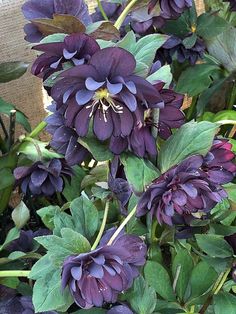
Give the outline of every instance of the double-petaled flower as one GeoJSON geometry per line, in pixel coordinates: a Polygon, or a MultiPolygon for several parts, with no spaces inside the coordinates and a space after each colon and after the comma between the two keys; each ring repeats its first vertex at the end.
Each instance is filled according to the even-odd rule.
{"type": "Polygon", "coordinates": [[[23,4],[22,9],[23,14],[25,18],[31,22],[25,25],[24,30],[26,34],[25,39],[30,42],[35,43],[40,41],[44,36],[40,29],[34,23],[34,19],[52,19],[55,14],[65,15],[69,15],[73,16],[77,18],[85,25],[91,24],[91,18],[89,15],[88,8],[84,1],[85,0],[28,0],[23,4]]]}
{"type": "Polygon", "coordinates": [[[63,64],[67,62],[71,62],[71,65],[79,65],[87,63],[90,59],[93,54],[100,49],[96,41],[91,37],[85,34],[79,33],[66,36],[63,42],[57,42],[41,44],[33,47],[33,49],[43,52],[35,61],[32,66],[31,73],[41,78],[45,79],[55,72],[63,69],[63,64]]]}
{"type": "Polygon", "coordinates": [[[64,177],[70,179],[73,173],[73,172],[70,166],[68,166],[64,159],[56,159],[54,158],[47,162],[37,161],[31,166],[24,166],[18,167],[14,170],[14,174],[16,181],[16,185],[20,187],[23,193],[32,195],[37,196],[41,195],[50,196],[57,192],[62,192],[64,185],[64,177]]]}
{"type": "Polygon", "coordinates": [[[118,294],[128,289],[132,286],[134,278],[139,275],[138,267],[145,264],[146,250],[147,252],[146,246],[142,240],[138,237],[133,235],[121,235],[114,241],[112,245],[107,245],[103,239],[100,244],[100,247],[90,252],[68,257],[63,264],[62,273],[62,288],[68,287],[77,305],[83,308],[88,309],[94,306],[100,307],[105,303],[115,303],[117,300],[118,294]]]}
{"type": "Polygon", "coordinates": [[[200,168],[203,166],[204,160],[201,155],[189,157],[178,165],[172,168],[152,182],[140,199],[137,209],[137,216],[142,216],[150,212],[151,216],[155,216],[159,223],[173,224],[173,220],[177,216],[194,216],[195,213],[207,213],[218,203],[224,198],[227,197],[227,194],[220,185],[214,183],[209,180],[207,174],[200,168]]]}
{"type": "Polygon", "coordinates": [[[64,103],[67,107],[65,114],[66,124],[74,127],[79,137],[85,137],[89,130],[90,119],[93,123],[93,131],[96,137],[101,141],[110,140],[111,145],[110,150],[114,147],[113,142],[117,139],[128,137],[130,135],[137,124],[143,123],[144,119],[143,111],[152,108],[162,108],[164,104],[160,95],[153,85],[143,78],[134,74],[136,63],[134,57],[128,52],[121,48],[106,48],[96,52],[91,58],[88,64],[77,66],[66,71],[61,74],[61,78],[53,87],[51,93],[53,98],[60,104],[64,103]]]}

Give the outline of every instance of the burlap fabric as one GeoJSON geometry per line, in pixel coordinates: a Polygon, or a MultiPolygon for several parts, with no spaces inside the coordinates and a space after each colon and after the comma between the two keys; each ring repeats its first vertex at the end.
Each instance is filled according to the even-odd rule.
{"type": "MultiPolygon", "coordinates": [[[[23,17],[20,9],[22,4],[26,0],[0,0],[0,62],[22,60],[31,63],[35,57],[35,53],[30,49],[30,45],[25,42],[24,39],[23,27],[26,22],[23,17]]],[[[7,101],[13,103],[27,115],[33,127],[45,116],[44,108],[47,102],[47,98],[43,93],[41,80],[31,75],[28,70],[28,73],[18,80],[5,84],[0,84],[0,97],[3,97],[7,101]]],[[[87,2],[91,11],[93,10],[97,2],[93,0],[88,0],[87,2]]],[[[203,0],[197,1],[197,5],[199,12],[203,10],[203,0]]]]}

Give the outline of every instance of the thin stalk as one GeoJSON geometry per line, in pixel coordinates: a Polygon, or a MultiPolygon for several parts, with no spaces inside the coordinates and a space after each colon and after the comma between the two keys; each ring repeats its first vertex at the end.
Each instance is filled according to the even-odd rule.
{"type": "Polygon", "coordinates": [[[151,241],[152,243],[157,241],[156,232],[157,227],[158,223],[156,219],[155,219],[152,224],[151,235],[151,241]]]}
{"type": "Polygon", "coordinates": [[[119,30],[124,21],[130,10],[138,0],[132,0],[125,8],[124,10],[119,17],[115,23],[114,26],[119,30]]]}
{"type": "Polygon", "coordinates": [[[103,220],[98,234],[96,239],[92,247],[91,246],[91,250],[97,249],[96,248],[98,245],[101,239],[104,232],[107,220],[109,209],[109,205],[110,205],[109,201],[107,201],[104,212],[103,220]]]}
{"type": "Polygon", "coordinates": [[[7,271],[0,271],[0,278],[3,277],[28,277],[30,273],[30,271],[26,271],[18,270],[10,271],[11,270],[7,271]]]}
{"type": "Polygon", "coordinates": [[[3,154],[7,153],[8,150],[7,149],[6,143],[5,142],[2,138],[0,134],[0,152],[1,150],[3,154]]]}
{"type": "Polygon", "coordinates": [[[100,1],[101,0],[97,0],[98,7],[103,17],[106,21],[110,21],[109,20],[106,14],[100,1]]]}
{"type": "Polygon", "coordinates": [[[0,115],[0,124],[4,133],[4,134],[7,140],[8,136],[8,133],[4,123],[0,115]]]}
{"type": "Polygon", "coordinates": [[[231,268],[229,268],[224,274],[219,284],[216,288],[214,292],[214,295],[218,294],[223,286],[225,282],[226,281],[229,274],[231,270],[231,268]]]}
{"type": "Polygon", "coordinates": [[[126,225],[135,214],[136,212],[137,206],[135,206],[131,212],[129,214],[124,220],[112,236],[108,243],[108,245],[111,245],[116,238],[126,225]]]}
{"type": "Polygon", "coordinates": [[[29,135],[29,137],[34,138],[38,136],[44,129],[47,125],[48,124],[44,121],[42,121],[42,122],[38,124],[38,125],[29,135]]]}
{"type": "Polygon", "coordinates": [[[9,148],[14,144],[15,138],[15,134],[16,118],[16,111],[15,109],[10,111],[10,117],[9,134],[9,148]]]}

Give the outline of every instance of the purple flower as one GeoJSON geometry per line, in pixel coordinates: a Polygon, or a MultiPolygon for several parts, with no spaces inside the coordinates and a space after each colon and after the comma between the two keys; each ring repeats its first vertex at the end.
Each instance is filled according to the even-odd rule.
{"type": "Polygon", "coordinates": [[[205,45],[202,39],[198,38],[197,39],[194,45],[190,48],[185,46],[184,43],[184,39],[190,36],[188,34],[188,36],[182,39],[178,37],[174,36],[171,36],[163,45],[157,52],[156,57],[157,61],[158,59],[160,60],[162,64],[166,62],[170,64],[171,63],[172,63],[173,58],[175,55],[178,61],[178,62],[182,63],[186,61],[187,61],[192,65],[194,65],[198,60],[203,58],[205,50],[205,45]]]}
{"type": "Polygon", "coordinates": [[[49,115],[45,120],[47,124],[46,130],[53,136],[50,142],[50,146],[58,153],[64,155],[66,161],[69,166],[77,165],[80,164],[87,159],[90,158],[90,153],[83,146],[79,144],[78,140],[78,136],[76,132],[71,128],[66,125],[65,126],[64,110],[63,105],[60,109],[56,110],[56,103],[47,108],[54,114],[49,115]]]}
{"type": "Polygon", "coordinates": [[[74,16],[78,18],[83,24],[87,25],[91,23],[91,19],[89,15],[88,8],[84,1],[84,0],[29,0],[22,5],[22,10],[24,17],[28,20],[32,22],[25,25],[24,30],[26,34],[25,39],[30,42],[38,42],[44,37],[36,25],[32,24],[34,19],[52,19],[54,14],[64,14],[74,16]]]}
{"type": "MultiPolygon", "coordinates": [[[[110,21],[115,22],[118,18],[121,13],[122,12],[125,5],[126,0],[124,1],[122,6],[120,3],[115,3],[107,2],[110,0],[105,0],[107,1],[101,1],[101,6],[102,4],[103,9],[107,16],[109,20],[110,21]]],[[[104,18],[101,13],[100,9],[97,7],[96,6],[95,11],[91,16],[93,22],[96,22],[104,20],[104,18]]]]}
{"type": "Polygon", "coordinates": [[[166,19],[177,19],[186,9],[191,7],[192,5],[192,0],[159,0],[160,4],[161,12],[161,16],[166,19]]]}
{"type": "Polygon", "coordinates": [[[223,2],[229,2],[230,4],[230,10],[232,11],[236,11],[236,1],[234,0],[223,0],[223,2]]]}
{"type": "Polygon", "coordinates": [[[204,158],[203,169],[207,174],[210,181],[217,184],[224,184],[228,183],[232,181],[236,173],[236,164],[232,161],[235,159],[235,155],[232,151],[232,145],[225,139],[215,139],[213,143],[212,147],[208,154],[204,158]]]}
{"type": "Polygon", "coordinates": [[[115,156],[113,160],[110,165],[110,170],[108,180],[108,184],[109,188],[117,199],[119,203],[121,211],[122,214],[126,214],[126,205],[127,205],[132,194],[132,190],[126,178],[123,165],[120,162],[119,156],[115,156]]]}
{"type": "Polygon", "coordinates": [[[128,306],[124,305],[117,305],[119,306],[115,306],[110,309],[107,313],[108,314],[134,314],[133,311],[130,310],[128,306]]]}
{"type": "Polygon", "coordinates": [[[14,174],[16,181],[16,185],[21,187],[22,192],[25,194],[30,194],[36,196],[43,195],[48,196],[52,196],[56,192],[62,192],[64,184],[63,177],[70,179],[73,173],[71,167],[66,164],[65,160],[61,159],[53,159],[45,163],[41,161],[36,162],[31,166],[25,166],[19,167],[14,170],[14,174]]]}
{"type": "MultiPolygon", "coordinates": [[[[163,103],[159,93],[152,84],[140,77],[133,74],[135,69],[136,63],[134,57],[128,52],[120,48],[106,48],[97,52],[92,56],[88,65],[80,65],[66,71],[61,74],[62,78],[52,87],[52,96],[57,102],[66,104],[67,108],[65,113],[66,123],[76,129],[78,136],[83,137],[88,134],[90,120],[93,118],[93,131],[95,135],[99,140],[104,141],[110,139],[114,142],[114,138],[126,137],[130,135],[135,126],[135,122],[144,119],[143,114],[144,109],[163,107],[163,103]],[[104,66],[104,60],[106,60],[106,64],[104,66]]],[[[113,146],[111,144],[111,151],[113,146]]]]}
{"type": "Polygon", "coordinates": [[[214,184],[208,180],[207,175],[201,169],[203,162],[203,156],[193,156],[188,158],[176,166],[172,168],[155,180],[151,184],[141,198],[138,204],[137,211],[137,216],[139,217],[144,215],[150,211],[151,217],[155,216],[159,223],[173,224],[173,219],[177,216],[192,215],[193,217],[195,213],[207,213],[218,203],[224,198],[228,196],[221,186],[214,184]]]}
{"type": "Polygon", "coordinates": [[[117,300],[118,294],[130,288],[132,285],[134,278],[139,275],[138,267],[145,264],[145,260],[147,248],[143,241],[139,237],[131,235],[121,235],[109,246],[105,244],[90,252],[81,254],[77,256],[71,256],[66,259],[63,265],[62,274],[62,285],[63,289],[68,285],[76,304],[82,308],[88,309],[94,306],[101,307],[104,302],[111,303],[115,303],[117,300]]]}
{"type": "MultiPolygon", "coordinates": [[[[3,314],[35,314],[34,306],[33,305],[32,301],[32,297],[28,296],[23,296],[21,297],[15,296],[7,299],[2,302],[0,302],[0,313],[3,314]]],[[[38,314],[57,314],[57,312],[53,311],[49,311],[45,312],[38,312],[38,314]]]]}
{"type": "Polygon", "coordinates": [[[63,63],[70,61],[74,65],[79,65],[87,63],[93,54],[100,49],[96,41],[91,37],[85,34],[73,34],[65,37],[64,42],[49,43],[37,45],[32,48],[43,52],[35,61],[32,66],[31,72],[34,75],[44,79],[44,80],[55,72],[63,69],[63,63]]]}
{"type": "MultiPolygon", "coordinates": [[[[185,116],[181,109],[184,99],[184,95],[180,94],[177,93],[172,90],[168,89],[161,89],[160,92],[161,95],[165,104],[164,108],[160,109],[159,119],[158,130],[159,136],[163,139],[168,139],[172,134],[171,129],[178,128],[180,128],[185,122],[185,116]]],[[[161,84],[156,84],[157,88],[159,89],[161,84]]]]}
{"type": "Polygon", "coordinates": [[[7,251],[12,252],[17,251],[26,252],[24,253],[30,252],[34,250],[34,243],[33,239],[36,237],[50,234],[50,231],[47,229],[41,229],[41,228],[34,232],[31,230],[26,230],[28,231],[22,230],[20,232],[20,237],[17,239],[11,242],[10,245],[7,246],[7,251]]]}

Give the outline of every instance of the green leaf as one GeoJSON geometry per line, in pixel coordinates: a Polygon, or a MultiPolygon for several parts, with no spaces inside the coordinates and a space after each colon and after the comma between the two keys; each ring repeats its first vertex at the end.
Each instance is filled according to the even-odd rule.
{"type": "Polygon", "coordinates": [[[101,39],[109,41],[115,40],[119,40],[120,38],[120,34],[116,27],[109,21],[100,21],[91,24],[87,26],[86,33],[88,34],[95,39],[101,39]]]}
{"type": "Polygon", "coordinates": [[[16,110],[16,122],[22,125],[27,132],[31,132],[31,127],[29,123],[27,118],[24,113],[16,109],[15,106],[5,101],[0,97],[0,113],[4,114],[8,116],[10,116],[11,109],[12,110],[16,110]]]}
{"type": "Polygon", "coordinates": [[[218,66],[209,64],[197,64],[194,66],[192,66],[183,71],[180,76],[176,87],[176,91],[183,94],[187,94],[192,97],[198,95],[204,91],[210,86],[212,82],[212,78],[211,77],[214,73],[218,73],[220,70],[218,66]]]}
{"type": "Polygon", "coordinates": [[[88,309],[84,310],[82,309],[78,311],[71,313],[74,314],[107,314],[107,310],[99,308],[90,308],[92,309],[88,309]]]}
{"type": "Polygon", "coordinates": [[[174,258],[172,268],[172,274],[173,278],[177,278],[176,291],[177,295],[183,302],[189,280],[193,267],[193,262],[192,258],[188,252],[188,251],[184,249],[180,249],[174,258]]]}
{"type": "Polygon", "coordinates": [[[209,232],[212,233],[219,235],[227,236],[236,233],[236,226],[227,226],[225,225],[212,223],[211,225],[210,223],[210,228],[209,232]]]}
{"type": "Polygon", "coordinates": [[[93,137],[85,137],[87,138],[79,139],[79,143],[87,149],[88,149],[93,156],[95,160],[100,161],[105,161],[109,160],[113,158],[113,154],[109,151],[108,146],[107,144],[101,142],[95,138],[93,137]]]}
{"type": "Polygon", "coordinates": [[[210,256],[213,257],[225,258],[228,257],[233,256],[233,251],[230,245],[225,241],[223,236],[211,234],[198,234],[195,236],[198,245],[201,249],[202,250],[210,256]]]}
{"type": "Polygon", "coordinates": [[[0,184],[0,191],[5,189],[5,188],[9,187],[13,185],[15,181],[15,179],[12,173],[11,169],[7,168],[2,168],[4,169],[0,169],[0,179],[1,177],[0,184]]]}
{"type": "Polygon", "coordinates": [[[54,235],[61,236],[61,232],[62,228],[70,228],[73,230],[75,229],[75,225],[72,216],[66,213],[61,211],[57,211],[54,216],[54,229],[53,231],[54,235]]]}
{"type": "Polygon", "coordinates": [[[58,206],[50,205],[50,206],[42,208],[38,210],[37,209],[37,214],[39,215],[45,226],[51,230],[55,229],[54,228],[54,217],[56,213],[56,212],[60,210],[60,207],[58,206]]]}
{"type": "Polygon", "coordinates": [[[61,231],[62,236],[63,238],[64,246],[69,248],[72,253],[74,254],[78,254],[82,253],[89,252],[91,248],[90,244],[87,239],[80,234],[68,228],[63,228],[61,231]]]}
{"type": "Polygon", "coordinates": [[[156,295],[155,290],[151,287],[149,287],[142,276],[140,276],[134,280],[134,283],[130,291],[128,291],[126,296],[126,300],[128,300],[133,310],[138,314],[151,314],[154,312],[156,304],[156,295]]]}
{"type": "Polygon", "coordinates": [[[4,249],[9,244],[14,240],[19,238],[20,233],[19,229],[18,229],[15,227],[11,229],[8,233],[6,237],[5,241],[0,247],[0,251],[4,249]]]}
{"type": "Polygon", "coordinates": [[[19,205],[13,210],[12,215],[11,215],[16,227],[19,229],[20,229],[27,223],[30,218],[30,213],[28,208],[22,200],[19,205]]]}
{"type": "Polygon", "coordinates": [[[198,123],[192,121],[185,124],[172,135],[162,146],[159,156],[159,162],[160,168],[163,173],[170,169],[174,165],[178,164],[186,158],[193,155],[199,154],[205,156],[210,149],[217,129],[217,125],[210,122],[205,121],[198,123]]]}
{"type": "Polygon", "coordinates": [[[228,199],[234,203],[236,203],[236,184],[232,183],[227,183],[229,184],[224,185],[224,187],[226,191],[228,194],[228,199]]]}
{"type": "Polygon", "coordinates": [[[70,209],[73,216],[73,219],[76,226],[76,230],[87,238],[92,238],[98,228],[99,219],[98,212],[92,201],[85,197],[86,196],[82,196],[72,201],[70,205],[70,209]]]}
{"type": "Polygon", "coordinates": [[[235,47],[236,35],[236,29],[233,27],[229,27],[222,33],[213,39],[208,41],[207,44],[207,48],[210,54],[214,57],[230,72],[234,71],[236,68],[236,51],[235,47]]]}
{"type": "Polygon", "coordinates": [[[229,293],[225,292],[220,292],[219,294],[214,296],[213,302],[214,306],[214,313],[217,314],[221,314],[225,313],[230,314],[235,314],[236,304],[236,297],[233,295],[229,293]]]}
{"type": "Polygon", "coordinates": [[[10,62],[0,63],[0,83],[5,83],[19,78],[27,71],[28,65],[28,64],[21,61],[13,61],[15,62],[10,62]]]}
{"type": "Polygon", "coordinates": [[[145,266],[144,271],[145,278],[148,284],[155,289],[156,292],[164,299],[170,301],[174,301],[176,300],[171,283],[169,275],[166,269],[159,263],[152,261],[148,261],[145,266]]]}
{"type": "Polygon", "coordinates": [[[197,22],[197,34],[204,39],[207,40],[211,39],[216,36],[222,33],[228,25],[227,21],[224,19],[212,13],[203,13],[198,17],[197,22]]]}
{"type": "Polygon", "coordinates": [[[61,284],[61,270],[59,269],[55,270],[47,274],[42,278],[38,279],[34,285],[33,292],[33,302],[36,312],[44,312],[53,310],[57,310],[63,307],[69,308],[73,302],[73,301],[68,289],[65,289],[62,293],[61,284]]]}
{"type": "Polygon", "coordinates": [[[121,161],[124,166],[125,173],[128,181],[136,192],[143,192],[146,186],[151,183],[154,179],[158,178],[160,174],[157,168],[155,168],[153,164],[150,162],[146,160],[142,159],[130,154],[123,154],[121,157],[121,161]]]}
{"type": "Polygon", "coordinates": [[[155,72],[146,78],[147,80],[148,81],[153,84],[158,83],[156,82],[161,81],[165,83],[165,88],[168,88],[170,85],[172,81],[173,75],[172,77],[171,69],[169,65],[164,65],[166,66],[163,66],[155,72]]]}
{"type": "Polygon", "coordinates": [[[196,33],[192,33],[192,35],[187,37],[183,40],[183,44],[186,49],[190,49],[195,45],[197,40],[197,36],[196,33]]]}
{"type": "Polygon", "coordinates": [[[63,42],[65,38],[68,35],[64,33],[57,33],[55,34],[49,35],[43,38],[40,42],[40,44],[52,43],[59,42],[63,42]]]}
{"type": "Polygon", "coordinates": [[[78,166],[74,166],[73,169],[74,173],[71,179],[70,178],[70,183],[66,178],[65,181],[65,185],[63,190],[63,194],[66,199],[68,202],[71,201],[79,196],[81,192],[81,184],[86,174],[84,170],[80,167],[78,166]]]}
{"type": "Polygon", "coordinates": [[[190,280],[189,283],[191,291],[191,294],[190,299],[192,299],[200,296],[204,294],[209,290],[216,280],[218,276],[217,272],[210,265],[203,261],[200,261],[194,268],[191,274],[190,280]]]}
{"type": "Polygon", "coordinates": [[[9,278],[0,278],[0,285],[3,285],[10,288],[15,289],[17,288],[20,282],[18,278],[11,278],[7,277],[9,278]]]}
{"type": "Polygon", "coordinates": [[[52,261],[48,252],[46,255],[45,255],[34,264],[32,268],[30,273],[29,278],[32,279],[36,280],[45,276],[53,270],[55,269],[54,264],[53,266],[52,261]]]}
{"type": "Polygon", "coordinates": [[[116,44],[117,46],[126,50],[132,53],[135,51],[136,45],[136,37],[134,32],[133,31],[129,31],[122,40],[121,40],[116,44]]]}

